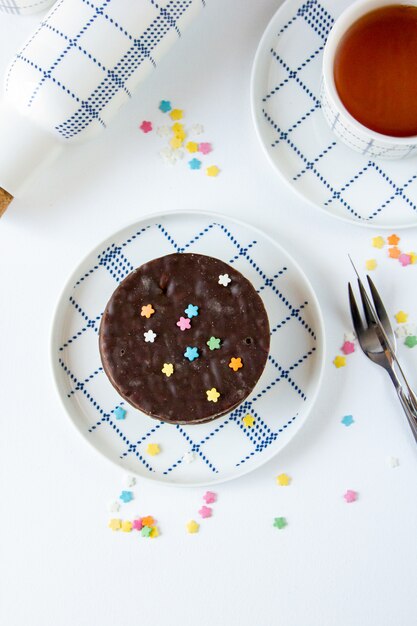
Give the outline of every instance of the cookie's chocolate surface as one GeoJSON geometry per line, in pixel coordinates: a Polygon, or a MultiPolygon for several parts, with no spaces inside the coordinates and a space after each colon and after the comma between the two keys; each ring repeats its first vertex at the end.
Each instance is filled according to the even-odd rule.
{"type": "Polygon", "coordinates": [[[146,263],[127,276],[115,291],[108,303],[102,319],[99,336],[99,347],[104,370],[119,394],[135,407],[151,416],[168,422],[188,424],[208,421],[226,413],[242,402],[252,390],[264,369],[269,349],[269,325],[267,315],[261,299],[249,281],[232,267],[215,258],[196,254],[172,254],[146,263]],[[185,311],[190,304],[198,306],[198,316],[190,318],[191,328],[183,331],[177,325],[180,317],[187,318],[185,311]],[[184,355],[187,347],[198,349],[199,357],[190,362],[184,355]],[[215,389],[221,394],[216,403],[208,401],[206,391],[215,389]],[[229,366],[231,359],[240,357],[244,366],[235,371],[229,366]],[[150,304],[155,312],[148,319],[141,315],[141,308],[150,304]],[[207,344],[211,337],[221,339],[220,348],[211,350],[207,344]],[[165,363],[174,365],[174,372],[169,378],[161,371],[165,363]],[[145,342],[144,333],[151,329],[156,335],[154,342],[145,342]],[[219,276],[227,273],[232,281],[226,286],[219,284],[219,276]]]}

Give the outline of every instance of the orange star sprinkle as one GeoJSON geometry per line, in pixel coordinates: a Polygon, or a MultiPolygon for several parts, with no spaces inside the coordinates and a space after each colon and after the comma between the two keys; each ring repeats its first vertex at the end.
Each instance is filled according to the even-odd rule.
{"type": "Polygon", "coordinates": [[[153,517],[151,516],[147,516],[142,518],[142,526],[153,526],[155,525],[155,521],[153,517]]]}
{"type": "Polygon", "coordinates": [[[388,244],[391,245],[395,246],[399,243],[400,239],[396,234],[393,234],[387,238],[388,244]]]}
{"type": "Polygon", "coordinates": [[[236,358],[232,357],[230,361],[229,366],[235,372],[239,370],[239,369],[243,367],[243,364],[241,358],[239,357],[236,358]]]}
{"type": "Polygon", "coordinates": [[[388,249],[388,253],[389,257],[394,259],[398,259],[401,253],[401,252],[397,246],[393,246],[388,249]]]}
{"type": "Polygon", "coordinates": [[[141,316],[145,316],[148,320],[155,312],[155,311],[150,303],[146,305],[142,306],[141,311],[141,316]]]}

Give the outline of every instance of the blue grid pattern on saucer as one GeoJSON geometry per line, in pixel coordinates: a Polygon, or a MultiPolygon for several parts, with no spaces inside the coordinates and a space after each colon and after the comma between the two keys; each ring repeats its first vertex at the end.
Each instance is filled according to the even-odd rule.
{"type": "MultiPolygon", "coordinates": [[[[206,0],[136,0],[128,3],[124,0],[73,0],[72,16],[61,14],[65,0],[60,0],[52,9],[34,34],[15,57],[9,69],[6,79],[6,92],[11,86],[13,74],[19,64],[27,65],[40,76],[32,91],[26,98],[26,107],[31,109],[36,101],[50,97],[55,102],[54,90],[58,90],[62,103],[56,114],[66,110],[74,112],[54,125],[55,129],[63,139],[70,139],[89,127],[105,127],[107,117],[111,117],[115,101],[121,103],[131,96],[129,81],[145,64],[150,68],[155,66],[163,51],[170,47],[172,33],[176,38],[181,37],[181,27],[186,25],[188,18],[206,4],[206,0]],[[104,26],[114,32],[117,42],[109,41],[109,47],[119,45],[125,48],[116,61],[109,67],[105,59],[108,50],[102,48],[104,26]],[[95,85],[87,94],[83,90],[84,76],[95,85]],[[126,15],[119,17],[121,6],[126,3],[126,15]],[[44,58],[46,46],[51,48],[50,57],[44,58]],[[47,36],[51,40],[50,45],[40,41],[47,36]],[[77,11],[81,18],[77,21],[77,11]]],[[[106,30],[106,37],[111,37],[106,30]]],[[[52,106],[51,115],[55,112],[52,106]]]]}
{"type": "Polygon", "coordinates": [[[304,2],[290,0],[283,8],[292,6],[291,14],[287,11],[276,31],[276,37],[270,48],[270,67],[276,66],[277,79],[262,96],[258,105],[271,133],[267,136],[268,150],[273,158],[276,151],[281,151],[275,159],[283,161],[287,154],[291,162],[289,173],[294,186],[302,191],[303,185],[312,186],[317,200],[322,207],[358,221],[378,223],[378,219],[390,209],[393,223],[398,221],[395,212],[400,211],[404,219],[409,215],[409,221],[415,219],[417,213],[415,160],[396,162],[373,159],[366,155],[356,154],[339,142],[323,122],[320,104],[321,58],[327,38],[336,18],[350,4],[352,0],[308,0],[304,2]],[[286,123],[284,108],[273,100],[291,90],[292,108],[286,99],[286,109],[295,111],[290,123],[286,123]],[[314,155],[305,146],[318,127],[324,142],[320,146],[318,141],[314,155]],[[342,180],[334,174],[334,161],[347,162],[342,180]],[[296,43],[302,57],[294,53],[296,43]],[[291,36],[294,47],[288,44],[291,36]],[[300,111],[295,105],[302,102],[300,111]]]}
{"type": "MultiPolygon", "coordinates": [[[[93,437],[100,429],[105,429],[115,443],[114,450],[119,450],[119,459],[124,460],[132,454],[140,464],[141,470],[146,473],[172,474],[183,462],[183,451],[163,468],[155,469],[150,458],[143,455],[143,444],[152,440],[152,435],[165,429],[176,429],[187,450],[192,451],[200,458],[212,476],[222,472],[221,458],[207,450],[207,444],[221,438],[226,427],[233,427],[235,432],[234,439],[241,443],[242,452],[234,465],[240,467],[269,448],[274,442],[295,423],[308,396],[308,375],[303,374],[304,368],[315,355],[317,346],[316,332],[309,320],[307,299],[301,302],[290,302],[286,287],[286,281],[292,282],[293,278],[285,265],[277,266],[274,272],[266,272],[257,257],[257,251],[262,251],[256,240],[242,241],[231,226],[215,220],[206,221],[206,225],[184,241],[180,242],[177,233],[168,225],[160,221],[144,226],[122,241],[112,243],[98,255],[96,263],[77,279],[68,301],[68,307],[75,310],[81,321],[81,327],[70,337],[65,337],[59,348],[57,357],[59,364],[67,378],[67,398],[72,401],[77,394],[81,394],[92,410],[93,420],[84,426],[93,437]],[[291,338],[298,336],[300,340],[296,356],[290,357],[291,363],[283,364],[271,348],[266,369],[254,391],[240,406],[227,415],[208,425],[203,437],[195,438],[196,427],[175,426],[154,420],[145,416],[140,422],[148,421],[147,431],[138,433],[125,430],[126,422],[115,419],[113,412],[116,407],[125,405],[122,398],[112,406],[104,408],[100,397],[92,393],[88,383],[102,376],[110,389],[102,367],[96,367],[86,376],[80,376],[73,364],[68,349],[77,350],[77,343],[88,332],[93,332],[96,338],[96,351],[98,355],[97,335],[102,312],[98,311],[96,315],[87,314],[77,296],[77,290],[87,280],[94,279],[95,273],[105,268],[115,287],[135,268],[129,257],[133,252],[132,241],[138,250],[145,234],[151,234],[155,241],[155,249],[161,249],[161,242],[168,245],[171,252],[199,252],[204,239],[215,233],[218,249],[226,249],[227,244],[235,252],[227,260],[232,265],[242,262],[248,263],[256,279],[252,281],[262,297],[267,293],[279,310],[279,322],[271,326],[271,347],[273,336],[277,333],[291,333],[291,338]],[[266,397],[276,393],[279,385],[285,385],[294,400],[293,404],[297,409],[273,428],[265,415],[262,402],[266,397]],[[244,426],[242,419],[249,412],[255,419],[254,427],[249,428],[244,426]]],[[[129,429],[135,423],[130,419],[129,429]]],[[[268,311],[271,320],[271,304],[268,311]]]]}

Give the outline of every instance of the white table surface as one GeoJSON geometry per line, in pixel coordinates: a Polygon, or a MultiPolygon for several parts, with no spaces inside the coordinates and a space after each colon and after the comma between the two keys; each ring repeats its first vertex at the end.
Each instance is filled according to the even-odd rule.
{"type": "MultiPolygon", "coordinates": [[[[14,202],[0,222],[1,346],[0,373],[1,422],[0,445],[0,623],[6,626],[142,625],[149,626],[411,626],[417,623],[417,488],[417,450],[385,373],[357,353],[349,357],[347,367],[338,370],[331,364],[350,325],[345,285],[353,275],[346,256],[349,251],[362,268],[366,258],[377,257],[380,261],[374,276],[391,314],[402,308],[417,322],[417,266],[403,268],[371,247],[371,237],[380,233],[338,221],[303,203],[276,175],[263,155],[250,118],[249,79],[256,46],[279,1],[210,0],[205,12],[109,128],[95,141],[71,149],[14,202]],[[195,208],[228,213],[269,231],[302,264],[318,296],[324,314],[328,349],[323,387],[305,427],[276,459],[252,474],[217,487],[218,498],[213,518],[202,522],[198,535],[187,535],[184,524],[197,513],[204,490],[173,488],[139,480],[135,492],[137,508],[157,517],[162,535],[154,541],[107,529],[107,503],[120,493],[124,474],[94,452],[77,433],[64,412],[54,388],[49,363],[49,337],[55,302],[71,270],[103,238],[148,212],[195,208]],[[155,117],[157,103],[167,97],[186,111],[187,119],[202,123],[215,147],[213,158],[223,171],[216,181],[163,163],[157,154],[160,143],[136,130],[141,120],[155,117]],[[285,470],[293,479],[289,488],[277,488],[274,477],[285,470]],[[342,496],[347,488],[358,490],[360,500],[348,506],[342,496]],[[286,516],[289,527],[280,531],[272,526],[274,516],[286,516]],[[339,422],[346,413],[354,415],[355,423],[348,429],[339,422]],[[386,462],[390,454],[399,458],[400,466],[392,470],[386,462]]],[[[3,72],[10,57],[40,18],[0,16],[0,68],[3,72]]],[[[416,386],[417,351],[401,347],[400,354],[416,386]]],[[[403,250],[417,249],[417,228],[401,231],[403,250]]]]}

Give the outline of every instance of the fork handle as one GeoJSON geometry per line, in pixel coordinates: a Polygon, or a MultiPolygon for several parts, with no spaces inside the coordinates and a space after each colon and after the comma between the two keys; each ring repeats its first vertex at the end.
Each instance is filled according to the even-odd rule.
{"type": "Polygon", "coordinates": [[[400,384],[396,385],[397,394],[411,429],[414,437],[417,443],[417,415],[412,406],[404,391],[404,390],[400,384]]]}

